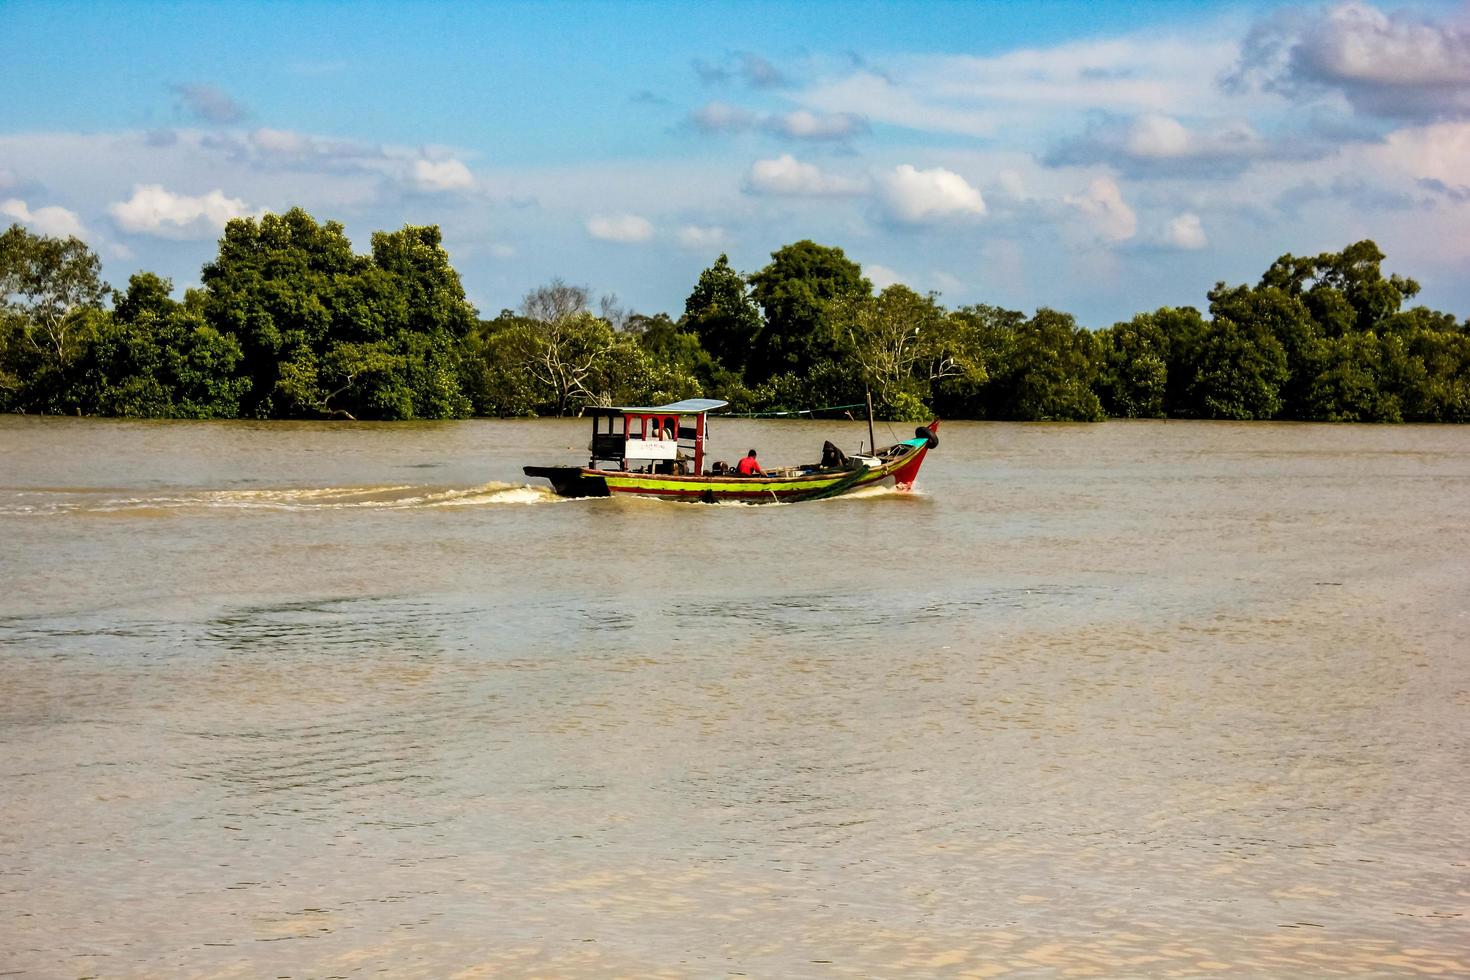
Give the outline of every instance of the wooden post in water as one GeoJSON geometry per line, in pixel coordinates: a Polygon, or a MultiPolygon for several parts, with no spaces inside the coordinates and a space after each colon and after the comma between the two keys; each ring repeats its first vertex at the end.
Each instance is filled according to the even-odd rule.
{"type": "Polygon", "coordinates": [[[873,417],[873,407],[870,386],[865,383],[865,392],[867,411],[867,417],[869,436],[869,454],[876,454],[876,444],[874,432],[873,417]]]}

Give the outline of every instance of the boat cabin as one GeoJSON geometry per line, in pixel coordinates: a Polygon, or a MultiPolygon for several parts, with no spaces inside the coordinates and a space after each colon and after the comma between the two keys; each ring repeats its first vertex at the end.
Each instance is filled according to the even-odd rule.
{"type": "Polygon", "coordinates": [[[678,474],[699,474],[703,472],[705,449],[708,438],[707,412],[727,406],[727,401],[711,399],[687,399],[666,405],[647,407],[592,407],[587,410],[594,420],[589,467],[595,469],[628,470],[678,474]]]}

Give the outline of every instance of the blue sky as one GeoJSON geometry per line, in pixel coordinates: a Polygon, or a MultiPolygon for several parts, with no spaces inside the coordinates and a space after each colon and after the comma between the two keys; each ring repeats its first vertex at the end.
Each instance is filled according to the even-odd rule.
{"type": "Polygon", "coordinates": [[[1277,254],[1328,251],[1370,236],[1389,254],[1388,268],[1420,279],[1426,304],[1470,316],[1470,7],[1463,3],[1377,4],[1047,3],[297,3],[10,3],[0,4],[0,89],[0,217],[51,234],[78,233],[98,248],[113,283],[144,267],[191,286],[227,219],[300,205],[320,219],[339,219],[362,248],[373,230],[437,222],[473,301],[489,316],[555,275],[612,294],[631,310],[678,313],[699,271],[725,251],[737,268],[754,272],[778,246],[804,237],[844,248],[879,286],[899,280],[954,305],[1056,306],[1097,327],[1161,305],[1201,305],[1215,280],[1253,281],[1277,254]]]}

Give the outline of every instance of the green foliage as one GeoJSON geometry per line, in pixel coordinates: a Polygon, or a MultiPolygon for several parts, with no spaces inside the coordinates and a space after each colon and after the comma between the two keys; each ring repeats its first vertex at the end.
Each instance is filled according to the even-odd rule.
{"type": "Polygon", "coordinates": [[[1415,280],[1382,273],[1382,251],[1366,239],[1335,253],[1277,258],[1254,286],[1217,284],[1208,294],[1208,320],[1195,308],[1162,308],[1090,333],[1064,313],[1042,307],[1033,315],[980,304],[947,312],[935,297],[895,284],[877,293],[841,250],[806,241],[784,246],[747,283],[723,255],[699,276],[680,319],[625,313],[610,296],[594,316],[588,290],[556,279],[527,293],[518,311],[480,322],[433,226],[374,233],[370,255],[356,255],[341,225],[297,210],[229,223],[199,288],[177,302],[170,282],[146,271],[134,275],[108,311],[98,258],[80,240],[40,237],[14,225],[0,236],[0,410],[181,418],[306,417],[400,419],[579,414],[591,405],[656,403],[703,395],[726,398],[735,411],[796,411],[861,402],[870,389],[879,414],[893,419],[961,418],[1075,421],[1114,417],[1470,422],[1470,327],[1449,314],[1403,304],[1420,290],[1415,280]]]}
{"type": "Polygon", "coordinates": [[[589,404],[610,403],[612,395],[604,383],[612,364],[617,361],[616,338],[610,325],[585,310],[550,321],[530,321],[521,328],[526,332],[527,369],[546,394],[542,402],[556,415],[578,414],[589,404]]]}
{"type": "Polygon", "coordinates": [[[737,411],[772,412],[798,412],[831,405],[861,404],[864,400],[865,392],[861,376],[846,362],[829,358],[815,362],[806,373],[786,372],[772,377],[744,392],[742,399],[731,398],[732,404],[739,404],[737,411]]]}
{"type": "Polygon", "coordinates": [[[171,283],[148,272],[133,275],[112,316],[99,315],[92,342],[80,360],[68,396],[84,413],[118,417],[231,418],[239,414],[239,401],[249,382],[236,372],[243,354],[235,337],[217,333],[196,310],[170,299],[171,283]]]}
{"type": "Polygon", "coordinates": [[[1452,316],[1419,307],[1402,312],[1402,303],[1419,292],[1419,284],[1410,278],[1382,274],[1383,254],[1372,240],[1363,240],[1337,253],[1323,253],[1314,257],[1281,256],[1269,267],[1256,287],[1218,285],[1210,292],[1211,325],[1208,346],[1199,349],[1209,360],[1188,365],[1189,389],[1176,400],[1171,363],[1170,413],[1229,418],[1283,417],[1332,421],[1447,421],[1461,416],[1466,382],[1461,343],[1464,336],[1452,316]]]}
{"type": "Polygon", "coordinates": [[[699,379],[678,363],[661,358],[635,343],[620,338],[615,350],[617,357],[612,363],[609,377],[605,381],[607,391],[603,404],[657,405],[700,396],[704,393],[699,379]]]}
{"type": "Polygon", "coordinates": [[[1095,421],[1104,418],[1099,398],[1092,389],[1097,369],[1097,343],[1092,334],[1078,327],[1071,315],[1042,308],[1016,332],[1009,368],[999,379],[1007,417],[1043,421],[1095,421]]]}
{"type": "Polygon", "coordinates": [[[755,342],[762,329],[762,322],[743,277],[729,266],[727,256],[721,253],[715,264],[701,273],[694,289],[686,300],[683,324],[699,341],[703,348],[724,367],[738,374],[745,372],[755,342]]]}
{"type": "Polygon", "coordinates": [[[1284,347],[1260,324],[1241,326],[1228,319],[1218,318],[1207,327],[1202,338],[1194,380],[1186,397],[1192,415],[1203,418],[1245,420],[1275,418],[1281,408],[1281,388],[1287,377],[1287,360],[1284,347]]]}
{"type": "Polygon", "coordinates": [[[73,408],[71,394],[78,362],[99,331],[103,302],[111,288],[100,279],[101,260],[82,242],[74,237],[62,239],[32,234],[16,223],[0,235],[0,342],[0,405],[7,409],[43,412],[63,412],[73,408]]]}
{"type": "Polygon", "coordinates": [[[228,223],[216,260],[204,267],[202,308],[207,321],[223,334],[233,334],[240,339],[250,383],[241,408],[257,417],[302,416],[391,419],[463,417],[472,407],[460,387],[457,344],[477,322],[435,227],[406,227],[395,233],[374,233],[371,257],[355,255],[340,223],[319,224],[299,207],[281,215],[236,219],[228,223]]]}
{"type": "Polygon", "coordinates": [[[1101,359],[1097,388],[1103,407],[1109,416],[1128,418],[1156,418],[1165,416],[1169,357],[1169,338],[1157,314],[1138,314],[1131,321],[1118,323],[1098,335],[1101,359]]]}
{"type": "Polygon", "coordinates": [[[698,333],[686,327],[687,321],[676,323],[663,313],[652,317],[634,315],[629,320],[627,331],[634,336],[656,369],[665,371],[685,380],[679,384],[680,389],[693,392],[681,397],[698,397],[705,392],[723,390],[739,385],[743,379],[740,373],[727,367],[724,362],[705,348],[698,333]]]}
{"type": "Polygon", "coordinates": [[[1104,418],[1100,400],[1093,388],[1098,372],[1101,345],[1095,335],[1078,327],[1071,315],[1044,308],[1028,319],[1020,312],[976,305],[957,314],[976,349],[974,358],[985,372],[943,386],[935,407],[948,406],[966,413],[960,417],[1033,421],[1092,421],[1104,418]]]}
{"type": "Polygon", "coordinates": [[[533,417],[546,401],[527,368],[534,350],[532,329],[508,310],[494,320],[481,322],[464,344],[460,372],[462,387],[471,397],[475,414],[502,417],[533,417]]]}
{"type": "Polygon", "coordinates": [[[1391,393],[1381,390],[1382,352],[1379,338],[1371,332],[1342,334],[1324,342],[1318,368],[1307,395],[1307,416],[1321,420],[1339,422],[1402,421],[1402,412],[1398,401],[1391,393]]]}
{"type": "Polygon", "coordinates": [[[1304,299],[1313,317],[1329,336],[1336,337],[1350,330],[1367,331],[1398,310],[1404,300],[1417,294],[1420,287],[1414,280],[1394,275],[1386,279],[1382,275],[1381,264],[1385,256],[1372,240],[1363,240],[1347,247],[1342,253],[1323,253],[1313,258],[1282,255],[1264,274],[1259,288],[1277,288],[1304,299]]]}
{"type": "Polygon", "coordinates": [[[1165,402],[1166,414],[1178,417],[1194,417],[1198,414],[1191,411],[1188,396],[1198,370],[1207,324],[1200,312],[1192,307],[1163,307],[1148,315],[1164,334],[1168,351],[1168,360],[1166,365],[1165,402]]]}
{"type": "Polygon", "coordinates": [[[590,405],[633,404],[676,400],[701,394],[698,373],[714,364],[693,335],[680,330],[666,318],[633,318],[634,331],[615,331],[608,321],[570,303],[541,304],[548,286],[529,292],[524,308],[552,318],[542,319],[505,311],[493,321],[482,322],[467,340],[465,361],[474,380],[469,385],[478,413],[505,416],[538,415],[578,415],[590,405]]]}
{"type": "Polygon", "coordinates": [[[0,411],[11,411],[20,409],[24,390],[24,368],[21,355],[25,323],[24,318],[0,306],[0,411]]]}
{"type": "Polygon", "coordinates": [[[757,383],[784,372],[807,375],[820,360],[832,358],[840,348],[840,329],[834,321],[833,307],[836,302],[868,296],[872,284],[862,276],[860,266],[846,258],[842,250],[803,240],[772,252],[772,263],[750,277],[753,297],[764,313],[765,324],[755,339],[746,376],[757,383]]]}
{"type": "Polygon", "coordinates": [[[833,303],[832,316],[838,331],[838,350],[845,361],[855,362],[865,382],[872,386],[876,410],[896,420],[918,420],[932,416],[925,403],[932,398],[935,385],[948,378],[969,375],[983,378],[984,368],[965,341],[962,321],[950,317],[939,305],[935,293],[923,296],[897,283],[874,295],[853,296],[833,303]]]}
{"type": "MultiPolygon", "coordinates": [[[[1247,329],[1258,344],[1271,337],[1285,357],[1285,376],[1274,383],[1277,389],[1270,399],[1275,405],[1270,415],[1240,414],[1244,409],[1212,409],[1204,404],[1199,394],[1185,403],[1190,414],[1209,418],[1245,418],[1274,417],[1278,414],[1291,418],[1311,418],[1309,392],[1325,351],[1325,339],[1332,334],[1314,318],[1301,293],[1272,286],[1227,288],[1221,282],[1209,293],[1210,311],[1216,322],[1228,320],[1247,329]]],[[[1317,291],[1314,302],[1320,309],[1342,313],[1346,303],[1339,306],[1328,293],[1317,291]]],[[[1197,366],[1193,386],[1201,385],[1197,366]]]]}
{"type": "Polygon", "coordinates": [[[72,392],[83,412],[118,417],[230,418],[238,415],[240,397],[249,381],[234,372],[243,355],[235,338],[221,335],[194,313],[181,308],[162,316],[149,314],[130,321],[117,316],[108,318],[82,364],[79,383],[72,392]]]}
{"type": "Polygon", "coordinates": [[[1001,388],[997,377],[1008,370],[1006,366],[1019,329],[1026,321],[1025,313],[977,303],[949,314],[949,328],[966,354],[970,371],[942,380],[935,385],[933,403],[935,414],[945,417],[982,419],[1003,418],[1005,409],[997,402],[1001,388]]]}
{"type": "Polygon", "coordinates": [[[1406,421],[1441,422],[1470,422],[1470,335],[1464,328],[1455,332],[1422,330],[1394,338],[1386,362],[1386,372],[1403,407],[1403,416],[1406,421]]]}
{"type": "Polygon", "coordinates": [[[240,414],[240,400],[248,389],[248,379],[236,372],[244,355],[234,335],[222,334],[206,323],[199,313],[181,310],[170,315],[165,325],[168,335],[165,345],[165,377],[173,392],[172,416],[180,418],[235,418],[240,414]]]}

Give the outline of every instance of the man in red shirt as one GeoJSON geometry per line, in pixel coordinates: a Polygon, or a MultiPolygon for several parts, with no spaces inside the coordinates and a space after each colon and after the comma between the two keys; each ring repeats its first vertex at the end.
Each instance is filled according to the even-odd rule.
{"type": "Polygon", "coordinates": [[[736,468],[738,475],[745,477],[767,475],[757,460],[757,453],[756,449],[750,449],[745,457],[740,460],[736,468]]]}

